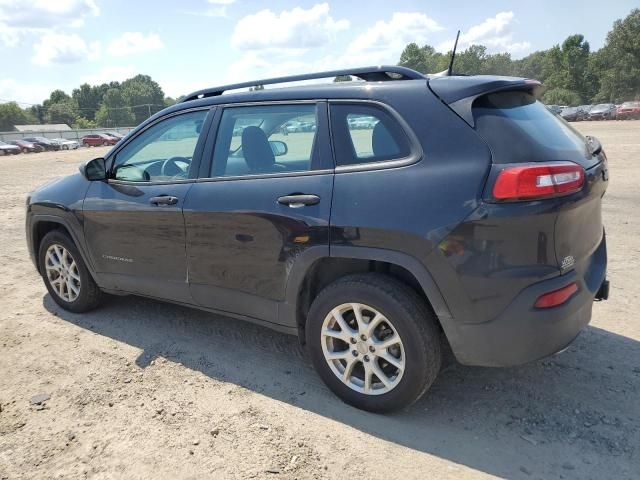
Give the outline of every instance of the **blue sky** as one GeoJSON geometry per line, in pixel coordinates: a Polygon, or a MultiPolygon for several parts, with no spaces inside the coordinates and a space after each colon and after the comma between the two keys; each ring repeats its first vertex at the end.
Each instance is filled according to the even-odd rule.
{"type": "Polygon", "coordinates": [[[413,1],[409,0],[331,1],[274,0],[270,2],[239,0],[124,1],[119,0],[0,0],[0,99],[39,104],[55,88],[69,92],[83,82],[92,84],[124,79],[138,73],[150,74],[163,88],[167,95],[175,96],[208,86],[257,78],[319,70],[397,62],[404,45],[409,42],[428,43],[440,50],[448,50],[458,28],[462,29],[462,48],[474,43],[484,44],[493,52],[509,51],[515,59],[537,50],[548,48],[574,33],[583,33],[594,49],[601,48],[614,20],[626,16],[632,8],[640,7],[640,0],[565,0],[525,2],[491,0],[413,1]]]}

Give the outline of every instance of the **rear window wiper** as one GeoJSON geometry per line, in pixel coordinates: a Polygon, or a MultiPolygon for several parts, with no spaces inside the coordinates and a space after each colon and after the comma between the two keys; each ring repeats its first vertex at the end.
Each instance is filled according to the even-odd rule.
{"type": "Polygon", "coordinates": [[[598,155],[602,150],[602,146],[600,142],[596,137],[590,136],[586,136],[588,148],[591,155],[598,155]]]}

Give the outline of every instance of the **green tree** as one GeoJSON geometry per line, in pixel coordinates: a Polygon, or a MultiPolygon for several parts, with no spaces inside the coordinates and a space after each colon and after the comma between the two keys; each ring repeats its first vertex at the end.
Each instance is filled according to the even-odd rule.
{"type": "Polygon", "coordinates": [[[81,116],[76,119],[76,120],[72,127],[78,129],[84,129],[95,128],[97,125],[95,121],[89,120],[86,118],[81,116]]]}
{"type": "Polygon", "coordinates": [[[91,86],[86,83],[77,88],[72,91],[72,97],[77,103],[81,115],[90,120],[94,120],[95,116],[106,90],[102,91],[101,87],[95,86],[91,86]]]}
{"type": "Polygon", "coordinates": [[[446,55],[435,51],[433,47],[429,45],[419,47],[414,43],[410,43],[405,48],[401,55],[399,65],[408,67],[423,73],[435,73],[440,72],[448,68],[450,54],[446,55]]]}
{"type": "MultiPolygon", "coordinates": [[[[544,98],[550,103],[575,104],[586,102],[620,102],[640,98],[640,9],[634,9],[628,16],[615,22],[603,48],[593,53],[588,42],[582,34],[569,35],[563,42],[546,50],[534,52],[523,58],[514,61],[508,53],[488,54],[485,46],[473,45],[457,53],[453,70],[459,74],[482,74],[509,75],[535,79],[543,81],[548,90],[544,98]]],[[[410,43],[404,48],[398,64],[426,73],[434,73],[446,70],[452,53],[443,54],[437,52],[429,44],[421,47],[414,43],[410,43]]]]}
{"type": "Polygon", "coordinates": [[[39,105],[34,105],[29,108],[30,113],[35,120],[35,123],[41,124],[45,123],[46,119],[46,112],[42,105],[38,104],[39,105]]]}
{"type": "Polygon", "coordinates": [[[78,116],[78,107],[74,100],[67,96],[67,98],[61,101],[54,103],[48,105],[46,119],[48,123],[55,123],[53,124],[61,123],[69,125],[73,124],[78,116]]]}
{"type": "Polygon", "coordinates": [[[543,100],[546,104],[555,105],[562,105],[577,106],[581,104],[582,100],[581,96],[577,93],[573,91],[567,89],[561,88],[553,88],[546,91],[543,96],[543,100]]]}
{"type": "Polygon", "coordinates": [[[0,104],[0,131],[11,131],[15,125],[28,124],[28,119],[24,110],[19,107],[17,103],[13,102],[0,104]]]}
{"type": "Polygon", "coordinates": [[[140,123],[163,108],[164,104],[164,93],[158,83],[154,81],[147,75],[138,75],[134,77],[126,80],[121,85],[121,89],[122,95],[127,105],[131,108],[134,115],[136,124],[140,123]]]}
{"type": "Polygon", "coordinates": [[[614,22],[613,29],[609,32],[604,46],[598,53],[593,63],[600,72],[600,89],[596,96],[596,100],[618,102],[634,99],[640,97],[640,9],[634,9],[625,19],[614,22]]]}
{"type": "Polygon", "coordinates": [[[351,76],[347,75],[338,75],[340,76],[336,76],[333,80],[334,83],[341,82],[349,82],[353,80],[351,76]]]}
{"type": "Polygon", "coordinates": [[[130,107],[128,106],[120,89],[114,88],[109,88],[105,94],[101,105],[95,117],[97,125],[105,127],[131,126],[135,124],[135,119],[130,107]]]}

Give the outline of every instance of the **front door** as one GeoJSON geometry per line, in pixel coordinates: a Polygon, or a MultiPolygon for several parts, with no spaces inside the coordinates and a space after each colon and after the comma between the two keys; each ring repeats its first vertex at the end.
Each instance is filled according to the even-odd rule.
{"type": "Polygon", "coordinates": [[[182,209],[188,193],[193,184],[193,170],[198,168],[197,162],[200,133],[208,110],[198,110],[161,119],[137,135],[107,159],[110,168],[109,179],[105,182],[92,182],[85,199],[83,209],[85,237],[100,285],[106,288],[184,302],[191,302],[188,285],[185,249],[185,229],[182,209]]]}
{"type": "Polygon", "coordinates": [[[294,260],[309,248],[325,248],[328,255],[328,232],[333,181],[333,166],[327,132],[326,105],[323,101],[289,104],[229,107],[222,111],[215,136],[208,141],[204,151],[213,152],[213,160],[208,162],[203,158],[200,180],[191,188],[184,207],[189,275],[192,296],[199,305],[278,324],[278,306],[284,299],[287,282],[294,260]]]}

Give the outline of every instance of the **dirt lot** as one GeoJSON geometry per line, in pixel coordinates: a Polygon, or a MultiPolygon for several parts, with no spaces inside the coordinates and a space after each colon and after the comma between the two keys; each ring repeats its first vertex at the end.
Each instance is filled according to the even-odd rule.
{"type": "Polygon", "coordinates": [[[612,299],[595,305],[593,323],[564,354],[522,367],[507,369],[468,368],[449,362],[429,394],[408,410],[387,417],[370,414],[345,406],[321,384],[296,339],[236,321],[167,304],[131,297],[115,298],[97,312],[83,316],[66,313],[53,303],[29,260],[23,235],[25,193],[50,179],[73,172],[80,160],[101,154],[100,149],[0,158],[0,190],[3,200],[0,222],[0,478],[368,478],[480,478],[490,476],[517,478],[640,478],[640,254],[640,121],[577,123],[579,130],[598,136],[606,147],[611,167],[611,184],[603,207],[608,236],[612,299]],[[41,405],[32,405],[30,399],[40,393],[51,397],[41,405]]]}

